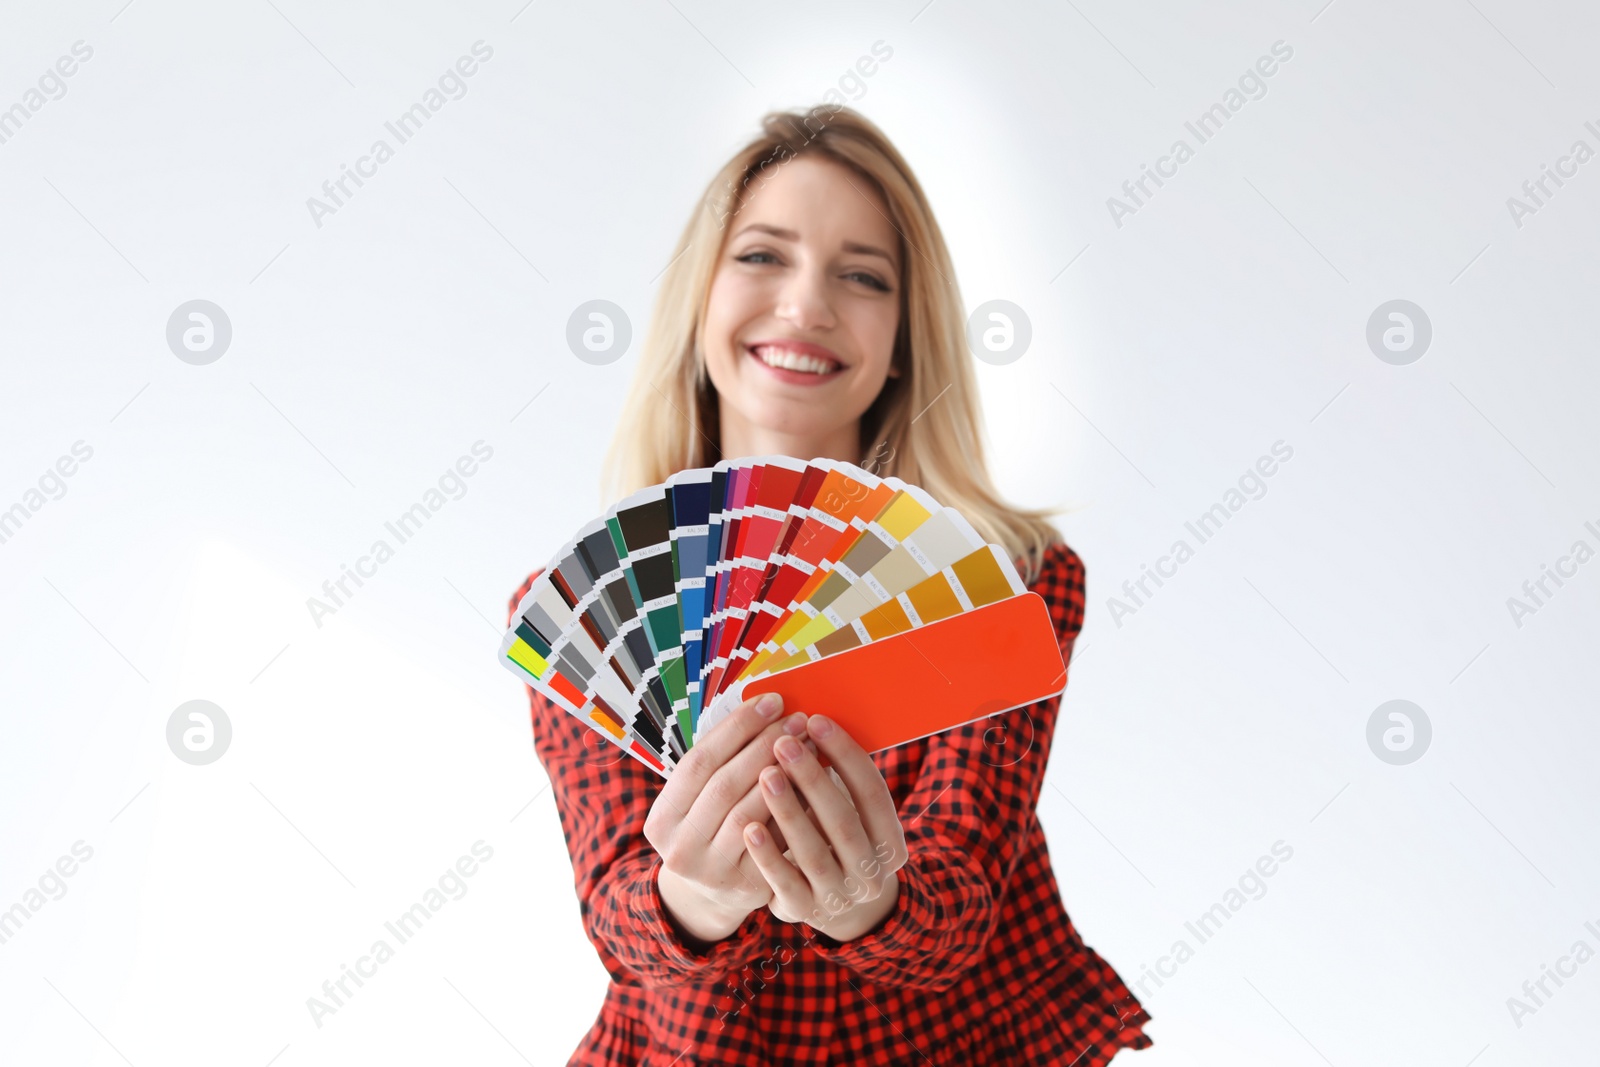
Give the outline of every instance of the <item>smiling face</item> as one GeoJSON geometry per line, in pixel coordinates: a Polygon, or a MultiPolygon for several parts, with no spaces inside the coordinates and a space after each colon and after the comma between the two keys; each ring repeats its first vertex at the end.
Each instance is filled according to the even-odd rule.
{"type": "Polygon", "coordinates": [[[862,177],[827,159],[804,154],[755,177],[744,205],[732,218],[710,289],[702,342],[709,377],[718,395],[724,458],[771,452],[859,460],[859,419],[878,396],[888,376],[899,319],[901,276],[897,236],[882,197],[862,177]]]}

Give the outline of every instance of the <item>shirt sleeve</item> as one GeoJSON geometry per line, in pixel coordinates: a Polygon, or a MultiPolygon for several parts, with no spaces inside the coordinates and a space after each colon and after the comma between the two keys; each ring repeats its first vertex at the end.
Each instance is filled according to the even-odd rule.
{"type": "MultiPolygon", "coordinates": [[[[982,959],[1035,816],[1061,699],[1060,695],[930,736],[921,774],[899,808],[910,857],[896,873],[899,897],[889,915],[871,931],[843,943],[815,930],[813,947],[822,958],[846,967],[879,985],[937,991],[949,988],[982,959]]],[[[1060,541],[1047,549],[1040,574],[1031,589],[1044,597],[1055,625],[1064,663],[1068,662],[1085,613],[1085,566],[1073,550],[1060,541]]]]}
{"type": "MultiPolygon", "coordinates": [[[[620,983],[638,982],[651,987],[714,981],[744,966],[772,947],[770,911],[756,908],[733,934],[700,950],[685,942],[665,909],[657,883],[663,860],[643,834],[645,819],[665,780],[529,686],[536,753],[549,777],[572,864],[584,929],[610,976],[620,983]]],[[[523,595],[537,576],[538,571],[510,598],[508,626],[523,595]]]]}

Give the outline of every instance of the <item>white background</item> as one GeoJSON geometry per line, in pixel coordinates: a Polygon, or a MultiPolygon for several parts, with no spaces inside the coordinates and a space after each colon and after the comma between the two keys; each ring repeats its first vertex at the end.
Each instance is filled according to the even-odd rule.
{"type": "Polygon", "coordinates": [[[917,169],[952,246],[965,306],[1006,298],[1032,319],[1032,347],[1015,363],[978,366],[997,477],[1015,501],[1068,506],[1061,528],[1087,563],[1089,608],[1039,811],[1068,907],[1084,937],[1133,984],[1280,839],[1294,855],[1175,975],[1142,988],[1155,1047],[1122,1057],[1138,1064],[1537,1065],[1592,1057],[1600,1008],[1600,962],[1590,961],[1518,1026],[1506,1002],[1600,923],[1595,720],[1600,562],[1589,562],[1518,626],[1506,602],[1600,523],[1594,308],[1600,160],[1588,163],[1519,227],[1506,201],[1600,124],[1600,14],[1579,2],[1112,4],[739,4],[362,3],[38,0],[2,8],[0,108],[12,106],[79,39],[94,55],[0,150],[0,509],[16,504],[79,439],[94,455],[0,549],[3,602],[0,908],[11,907],[80,839],[94,854],[0,951],[0,1062],[146,1064],[560,1063],[596,1015],[606,978],[582,932],[557,813],[532,749],[522,686],[494,660],[508,595],[600,507],[597,461],[637,353],[597,368],[565,346],[566,318],[584,300],[615,300],[643,333],[657,277],[707,180],[769,108],[810,105],[841,83],[917,169]],[[479,839],[494,855],[427,927],[320,1028],[305,1005],[479,839]],[[354,197],[317,227],[305,204],[480,39],[494,56],[354,197]],[[320,628],[306,605],[480,439],[494,457],[320,628]],[[1281,39],[1294,55],[1137,213],[1115,224],[1106,204],[1281,39]],[[1108,602],[1281,439],[1294,457],[1136,613],[1114,620],[1108,602]],[[166,747],[168,716],[197,697],[226,709],[234,740],[218,763],[190,767],[166,747]],[[212,365],[180,362],[164,339],[172,310],[200,297],[227,311],[234,340],[212,365]],[[1396,697],[1424,708],[1434,733],[1423,759],[1392,767],[1367,747],[1368,716],[1396,697]],[[1364,339],[1370,314],[1397,297],[1426,310],[1433,344],[1409,366],[1380,362],[1364,339]],[[894,50],[869,79],[846,76],[878,40],[894,50]]]}

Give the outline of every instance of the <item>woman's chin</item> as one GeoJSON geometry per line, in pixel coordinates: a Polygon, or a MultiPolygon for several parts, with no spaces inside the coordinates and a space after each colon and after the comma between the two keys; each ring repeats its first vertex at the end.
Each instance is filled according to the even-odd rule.
{"type": "Polygon", "coordinates": [[[819,411],[816,402],[805,402],[768,397],[744,409],[748,412],[745,420],[752,429],[764,435],[778,436],[806,441],[822,442],[836,436],[841,427],[853,420],[841,418],[846,412],[835,410],[819,411]]]}

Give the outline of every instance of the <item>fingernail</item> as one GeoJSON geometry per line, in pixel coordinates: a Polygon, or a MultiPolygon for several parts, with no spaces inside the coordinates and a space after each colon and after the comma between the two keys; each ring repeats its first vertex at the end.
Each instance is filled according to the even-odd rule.
{"type": "Polygon", "coordinates": [[[751,843],[759,847],[766,843],[766,836],[761,827],[757,824],[751,823],[748,829],[748,837],[751,843]]]}
{"type": "Polygon", "coordinates": [[[768,719],[774,718],[782,708],[782,697],[775,693],[767,693],[760,697],[756,705],[756,710],[761,717],[768,719]]]}
{"type": "Polygon", "coordinates": [[[807,724],[812,736],[821,739],[826,739],[834,731],[835,725],[830,719],[821,715],[810,715],[807,724]]]}
{"type": "Polygon", "coordinates": [[[786,733],[798,737],[806,731],[807,725],[807,717],[802,713],[795,713],[784,722],[783,728],[786,733]]]}
{"type": "Polygon", "coordinates": [[[801,745],[793,738],[785,736],[777,740],[776,749],[779,756],[785,760],[791,762],[800,759],[804,751],[801,745]]]}
{"type": "Polygon", "coordinates": [[[785,788],[784,774],[780,771],[773,773],[765,773],[761,774],[761,780],[767,792],[774,796],[782,794],[785,788]]]}

